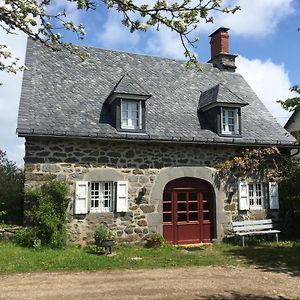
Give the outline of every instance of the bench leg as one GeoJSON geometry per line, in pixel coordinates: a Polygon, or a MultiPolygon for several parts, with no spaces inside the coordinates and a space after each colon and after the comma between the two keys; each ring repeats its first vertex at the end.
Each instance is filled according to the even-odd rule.
{"type": "Polygon", "coordinates": [[[246,246],[245,245],[244,238],[246,237],[242,236],[242,247],[246,246]]]}
{"type": "Polygon", "coordinates": [[[276,233],[276,239],[278,245],[278,233],[276,233]]]}

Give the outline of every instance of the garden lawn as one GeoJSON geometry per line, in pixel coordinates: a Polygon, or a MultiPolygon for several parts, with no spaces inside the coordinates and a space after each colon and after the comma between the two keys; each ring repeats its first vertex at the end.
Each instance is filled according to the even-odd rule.
{"type": "Polygon", "coordinates": [[[6,243],[2,242],[0,245],[0,273],[17,272],[23,272],[72,270],[76,271],[85,270],[95,271],[105,269],[128,268],[126,269],[149,268],[180,267],[187,266],[234,266],[245,267],[251,265],[266,268],[278,267],[293,270],[297,269],[300,270],[300,248],[299,243],[290,242],[272,243],[262,243],[243,248],[237,245],[229,244],[225,243],[199,246],[191,248],[175,247],[167,245],[160,248],[152,248],[148,249],[141,246],[124,246],[114,247],[112,255],[97,255],[89,253],[83,249],[70,246],[60,250],[44,249],[36,250],[29,248],[24,248],[11,243],[6,243]]]}

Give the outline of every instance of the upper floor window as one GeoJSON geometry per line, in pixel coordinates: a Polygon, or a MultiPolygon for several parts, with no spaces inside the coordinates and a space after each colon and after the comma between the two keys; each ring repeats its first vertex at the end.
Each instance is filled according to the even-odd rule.
{"type": "Polygon", "coordinates": [[[221,132],[222,134],[226,134],[235,135],[240,134],[239,123],[239,109],[237,108],[222,108],[221,111],[221,127],[222,131],[221,132]]]}
{"type": "Polygon", "coordinates": [[[128,129],[137,130],[142,129],[142,101],[126,100],[122,99],[121,102],[121,129],[128,129]]]}

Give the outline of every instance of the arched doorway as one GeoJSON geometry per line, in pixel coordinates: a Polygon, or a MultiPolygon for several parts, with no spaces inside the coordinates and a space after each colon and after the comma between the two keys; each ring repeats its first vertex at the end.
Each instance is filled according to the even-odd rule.
{"type": "Polygon", "coordinates": [[[210,242],[214,237],[214,220],[215,216],[214,201],[214,194],[211,185],[206,181],[197,178],[187,177],[183,177],[170,181],[165,187],[163,194],[163,235],[167,242],[174,244],[184,244],[204,242],[210,242]]]}

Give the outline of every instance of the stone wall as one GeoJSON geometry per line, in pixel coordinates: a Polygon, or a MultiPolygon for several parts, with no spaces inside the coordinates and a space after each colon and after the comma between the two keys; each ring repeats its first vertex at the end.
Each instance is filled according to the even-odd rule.
{"type": "MultiPolygon", "coordinates": [[[[191,144],[140,143],[96,141],[68,139],[27,138],[26,143],[25,170],[26,188],[39,185],[50,177],[69,181],[71,190],[69,211],[68,230],[71,241],[83,244],[92,240],[92,235],[95,228],[99,223],[104,223],[116,231],[118,238],[125,242],[137,242],[144,238],[149,231],[155,231],[162,232],[162,206],[160,197],[151,197],[155,185],[159,184],[159,177],[162,172],[171,168],[177,178],[195,173],[200,178],[201,174],[213,174],[212,170],[221,162],[237,154],[240,149],[228,146],[195,145],[191,144]],[[100,180],[106,179],[108,181],[125,180],[129,183],[129,211],[125,213],[92,213],[80,216],[73,216],[74,182],[82,180],[100,180]],[[145,194],[140,193],[142,188],[146,190],[145,194]],[[185,173],[181,170],[190,170],[185,173]]],[[[210,175],[207,180],[210,180],[215,191],[219,209],[217,218],[219,223],[218,238],[223,236],[230,219],[249,218],[249,213],[238,214],[237,205],[237,184],[226,185],[226,189],[233,191],[233,196],[231,200],[226,199],[226,192],[223,185],[210,175]]],[[[264,210],[258,214],[265,214],[264,210]]],[[[255,212],[252,218],[256,217],[255,212]]]]}
{"type": "Polygon", "coordinates": [[[7,241],[13,241],[14,238],[16,233],[20,228],[20,226],[9,226],[9,225],[6,227],[0,227],[0,240],[7,241]]]}

